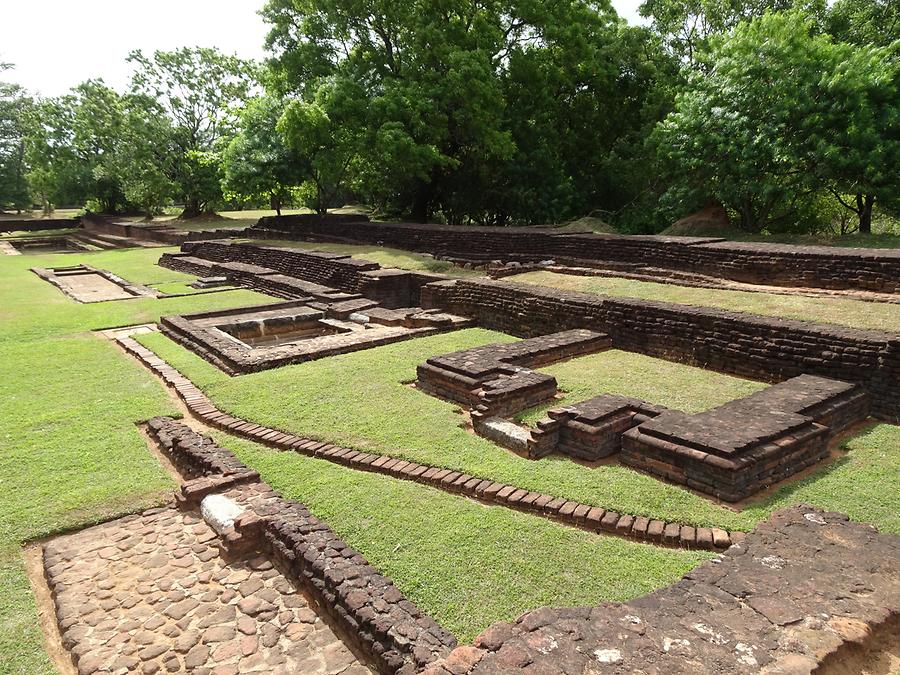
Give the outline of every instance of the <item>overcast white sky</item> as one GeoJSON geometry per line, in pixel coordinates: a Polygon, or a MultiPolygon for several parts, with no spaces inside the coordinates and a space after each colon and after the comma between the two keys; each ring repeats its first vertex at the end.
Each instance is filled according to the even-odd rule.
{"type": "MultiPolygon", "coordinates": [[[[182,46],[215,46],[226,52],[260,60],[264,54],[262,47],[267,27],[256,13],[265,0],[0,0],[0,62],[14,63],[15,71],[4,73],[4,79],[16,81],[33,92],[48,96],[59,95],[86,79],[100,77],[116,88],[123,88],[129,80],[130,68],[125,59],[130,50],[139,48],[149,53],[157,49],[167,50],[182,46]]],[[[611,0],[619,13],[633,23],[638,21],[637,8],[642,0],[611,0]]]]}

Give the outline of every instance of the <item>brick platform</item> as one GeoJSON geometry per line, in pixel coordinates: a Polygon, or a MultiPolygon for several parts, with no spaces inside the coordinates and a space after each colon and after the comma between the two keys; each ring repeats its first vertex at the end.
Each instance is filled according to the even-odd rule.
{"type": "Polygon", "coordinates": [[[299,301],[182,316],[163,317],[160,322],[161,329],[166,335],[230,374],[250,373],[364,349],[469,326],[468,320],[434,310],[411,308],[387,310],[370,301],[317,286],[312,290],[318,299],[329,298],[325,303],[310,296],[299,301]]]}
{"type": "Polygon", "coordinates": [[[531,337],[565,329],[585,328],[609,334],[615,348],[767,382],[780,382],[806,373],[861,385],[870,396],[872,415],[889,422],[900,423],[900,334],[863,330],[697,307],[625,298],[613,298],[505,282],[466,279],[433,283],[423,288],[422,305],[473,318],[483,327],[523,337],[531,337]]]}
{"type": "Polygon", "coordinates": [[[662,413],[665,409],[634,398],[605,394],[580,403],[549,410],[547,419],[539,422],[538,429],[532,433],[534,445],[543,449],[544,454],[556,451],[582,460],[595,461],[609,456],[621,450],[623,432],[662,413]]]}
{"type": "Polygon", "coordinates": [[[862,644],[873,631],[894,621],[900,611],[900,538],[878,534],[871,526],[852,523],[845,516],[802,505],[778,512],[720,558],[695,569],[674,585],[625,604],[608,603],[594,607],[557,609],[543,608],[525,614],[512,624],[496,623],[478,637],[472,646],[457,648],[447,659],[426,669],[427,675],[492,675],[502,673],[676,673],[688,675],[732,673],[810,674],[844,648],[862,644]]]}
{"type": "Polygon", "coordinates": [[[663,477],[728,501],[739,501],[816,463],[828,455],[830,439],[847,427],[864,420],[869,412],[868,397],[855,385],[813,376],[801,376],[703,413],[691,415],[677,411],[666,411],[623,434],[621,458],[622,463],[663,477]]]}
{"type": "Polygon", "coordinates": [[[417,368],[417,386],[428,393],[476,408],[482,416],[507,416],[551,399],[557,392],[557,381],[551,376],[535,372],[531,369],[569,358],[603,351],[610,347],[610,341],[606,335],[587,330],[573,330],[541,336],[508,344],[492,344],[430,358],[417,368]]]}

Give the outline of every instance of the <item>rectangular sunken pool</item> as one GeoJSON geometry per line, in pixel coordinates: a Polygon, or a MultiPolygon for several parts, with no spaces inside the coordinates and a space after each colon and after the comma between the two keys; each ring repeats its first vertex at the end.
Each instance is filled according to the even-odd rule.
{"type": "Polygon", "coordinates": [[[68,267],[48,268],[32,268],[32,272],[57,287],[66,295],[78,302],[87,303],[129,299],[140,297],[161,297],[161,293],[149,287],[132,284],[110,272],[82,264],[68,267]]]}
{"type": "Polygon", "coordinates": [[[91,250],[76,238],[63,236],[61,237],[27,237],[7,239],[6,243],[21,254],[39,254],[70,253],[91,250]]]}
{"type": "Polygon", "coordinates": [[[469,326],[470,320],[432,310],[410,308],[386,310],[369,301],[354,301],[351,308],[346,302],[326,303],[309,300],[289,302],[193,315],[164,317],[159,324],[163,333],[230,374],[248,373],[370,348],[398,341],[469,326]]]}
{"type": "Polygon", "coordinates": [[[335,322],[324,320],[325,312],[304,307],[296,314],[269,316],[247,320],[241,320],[214,326],[218,330],[252,348],[296,343],[304,340],[343,333],[350,333],[352,329],[335,322]]]}

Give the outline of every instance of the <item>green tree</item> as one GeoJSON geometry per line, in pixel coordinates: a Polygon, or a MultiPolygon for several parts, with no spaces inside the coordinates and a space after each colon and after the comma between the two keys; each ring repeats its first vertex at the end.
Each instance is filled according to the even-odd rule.
{"type": "Polygon", "coordinates": [[[827,35],[814,35],[813,26],[801,12],[770,14],[738,26],[730,38],[720,41],[710,56],[708,75],[694,74],[689,89],[678,97],[676,108],[656,129],[655,140],[674,180],[667,197],[685,202],[702,197],[714,197],[738,214],[741,226],[748,231],[797,228],[822,190],[862,195],[860,226],[865,231],[873,202],[864,195],[880,193],[886,197],[897,189],[891,166],[897,166],[898,151],[897,140],[897,62],[888,49],[862,48],[833,43],[827,35]]]}
{"type": "Polygon", "coordinates": [[[828,32],[837,40],[862,45],[889,46],[900,39],[900,4],[894,0],[838,0],[829,10],[826,24],[828,32]]]}
{"type": "Polygon", "coordinates": [[[449,222],[510,223],[545,217],[558,217],[615,193],[611,149],[643,122],[639,116],[646,89],[640,86],[647,73],[646,41],[623,27],[607,2],[515,0],[398,3],[386,0],[363,4],[350,0],[270,0],[262,12],[272,26],[268,42],[274,53],[271,81],[278,91],[310,102],[323,78],[338,77],[359,86],[367,138],[358,161],[352,164],[352,185],[385,209],[408,214],[418,221],[438,216],[449,222]],[[603,188],[593,190],[599,170],[603,188]]]}
{"type": "Polygon", "coordinates": [[[665,43],[671,51],[691,66],[702,65],[701,55],[709,49],[711,38],[728,33],[740,23],[761,16],[768,11],[774,12],[800,8],[812,15],[823,16],[826,5],[824,0],[645,0],[640,7],[641,16],[652,19],[652,29],[663,37],[665,43]]]}
{"type": "Polygon", "coordinates": [[[821,181],[840,203],[857,217],[859,233],[870,233],[876,204],[893,205],[900,200],[900,105],[900,51],[894,48],[869,45],[857,46],[844,43],[828,44],[828,63],[816,113],[806,119],[797,139],[807,170],[821,181]]]}
{"type": "Polygon", "coordinates": [[[294,158],[294,166],[299,170],[300,174],[311,186],[313,195],[310,205],[319,214],[325,214],[347,182],[351,164],[357,159],[362,140],[361,111],[355,86],[345,80],[330,80],[319,87],[313,100],[309,102],[300,99],[289,102],[277,126],[294,158]]]}
{"type": "Polygon", "coordinates": [[[192,218],[212,211],[221,199],[221,179],[220,153],[235,131],[239,115],[239,108],[248,97],[255,81],[255,68],[253,64],[211,48],[179,48],[171,52],[157,51],[150,58],[138,50],[131,53],[127,60],[137,67],[132,80],[132,91],[157,100],[173,121],[173,138],[176,159],[170,177],[178,186],[185,205],[182,218],[192,218]]]}
{"type": "MultiPolygon", "coordinates": [[[[26,176],[27,168],[25,160],[26,148],[25,142],[27,119],[33,103],[21,87],[15,84],[0,81],[0,211],[7,206],[19,210],[30,206],[31,202],[26,176]]],[[[12,65],[0,63],[0,72],[12,69],[12,65]]]]}
{"type": "Polygon", "coordinates": [[[228,191],[247,198],[259,200],[264,199],[281,215],[281,208],[293,189],[306,180],[302,173],[303,159],[289,148],[277,126],[284,112],[284,103],[274,96],[266,96],[249,101],[241,116],[239,132],[224,151],[224,185],[228,191]]]}

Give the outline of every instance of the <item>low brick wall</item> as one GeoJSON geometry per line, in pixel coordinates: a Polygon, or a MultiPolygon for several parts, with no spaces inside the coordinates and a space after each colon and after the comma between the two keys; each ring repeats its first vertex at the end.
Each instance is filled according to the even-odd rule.
{"type": "Polygon", "coordinates": [[[187,232],[176,230],[166,225],[160,224],[118,222],[111,217],[89,212],[82,217],[83,228],[88,232],[125,238],[171,245],[179,245],[187,239],[187,232]]]}
{"type": "Polygon", "coordinates": [[[696,273],[750,283],[795,287],[868,290],[889,293],[900,293],[900,250],[882,249],[859,249],[756,243],[729,242],[718,238],[705,238],[561,233],[552,229],[467,227],[394,223],[299,220],[292,215],[278,218],[265,218],[247,232],[252,237],[295,238],[373,243],[409,250],[428,252],[436,255],[478,261],[502,260],[530,263],[551,259],[558,262],[590,266],[599,262],[635,263],[696,273]]]}
{"type": "Polygon", "coordinates": [[[377,664],[382,672],[411,675],[431,662],[444,656],[456,645],[456,638],[405,597],[393,583],[300,503],[280,498],[232,453],[211,439],[170,418],[161,417],[150,420],[148,430],[177,465],[194,468],[197,479],[184,484],[177,496],[182,503],[196,504],[208,494],[222,493],[229,497],[229,490],[247,482],[259,483],[258,498],[249,504],[251,509],[235,519],[234,532],[226,532],[224,543],[236,550],[264,550],[279,563],[280,567],[313,594],[318,602],[377,664]]]}
{"type": "MultiPolygon", "coordinates": [[[[426,284],[447,278],[441,275],[392,269],[382,269],[378,263],[354,258],[348,255],[289,248],[215,241],[184,242],[180,250],[192,261],[200,259],[220,263],[234,262],[255,265],[273,271],[353,294],[358,293],[388,308],[413,307],[420,305],[420,289],[426,284]]],[[[165,255],[160,260],[161,265],[175,269],[188,270],[186,265],[181,266],[185,256],[165,255]]],[[[258,287],[265,291],[265,286],[258,287]]]]}
{"type": "Polygon", "coordinates": [[[0,232],[16,232],[20,231],[29,232],[78,228],[81,224],[81,218],[72,218],[70,219],[0,219],[0,232]]]}
{"type": "Polygon", "coordinates": [[[422,289],[423,305],[474,318],[482,326],[527,338],[573,328],[586,328],[609,334],[616,348],[689,364],[761,381],[778,382],[807,373],[860,384],[870,396],[873,415],[890,422],[900,422],[900,334],[861,330],[726,311],[632,299],[616,299],[505,282],[481,280],[455,280],[429,284],[422,289]]]}

